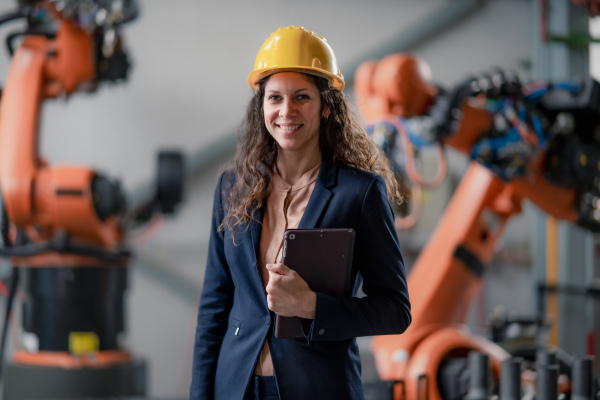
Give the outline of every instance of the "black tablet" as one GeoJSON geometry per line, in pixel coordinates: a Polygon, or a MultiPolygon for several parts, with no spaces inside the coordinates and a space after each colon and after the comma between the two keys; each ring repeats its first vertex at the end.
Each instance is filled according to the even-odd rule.
{"type": "MultiPolygon", "coordinates": [[[[353,229],[288,229],[284,234],[282,257],[282,263],[291,269],[295,270],[308,284],[312,291],[341,296],[347,296],[351,294],[350,286],[355,233],[353,229]]],[[[277,314],[275,325],[275,337],[280,338],[303,337],[300,317],[282,317],[277,314]]]]}

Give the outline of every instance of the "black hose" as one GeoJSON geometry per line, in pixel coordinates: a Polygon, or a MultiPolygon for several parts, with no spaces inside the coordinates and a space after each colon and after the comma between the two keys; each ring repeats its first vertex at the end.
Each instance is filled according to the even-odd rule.
{"type": "Polygon", "coordinates": [[[56,31],[44,31],[37,29],[28,29],[24,31],[15,32],[11,33],[7,36],[5,40],[5,44],[10,55],[14,55],[15,50],[13,45],[13,41],[17,38],[24,36],[31,35],[43,36],[52,39],[56,37],[56,31]]]}
{"type": "Polygon", "coordinates": [[[3,203],[0,218],[0,234],[3,241],[4,248],[8,248],[12,245],[9,238],[9,223],[7,215],[6,207],[3,203]]]}
{"type": "Polygon", "coordinates": [[[49,252],[56,252],[64,254],[74,254],[102,258],[112,260],[118,260],[131,255],[129,251],[125,249],[118,249],[114,251],[109,251],[102,248],[87,246],[75,245],[57,240],[52,242],[36,243],[30,243],[14,246],[7,248],[0,248],[0,256],[5,257],[26,257],[49,252]]]}
{"type": "MultiPolygon", "coordinates": [[[[10,12],[0,15],[0,25],[15,20],[23,18],[27,18],[30,14],[31,10],[30,7],[23,7],[15,11],[11,12],[10,12]]],[[[0,88],[0,95],[1,97],[2,88],[0,88]]]]}
{"type": "Polygon", "coordinates": [[[4,362],[4,357],[6,340],[8,332],[9,322],[13,303],[19,278],[19,271],[17,267],[13,267],[12,272],[12,276],[9,294],[7,300],[4,322],[2,330],[2,335],[0,341],[0,380],[2,379],[2,375],[4,362]]]}
{"type": "Polygon", "coordinates": [[[30,8],[28,7],[23,7],[25,8],[21,8],[16,11],[11,12],[0,15],[0,25],[17,19],[24,18],[28,17],[30,13],[30,8]]]}
{"type": "MultiPolygon", "coordinates": [[[[13,270],[10,289],[7,299],[4,322],[2,329],[2,334],[0,340],[0,380],[2,379],[2,375],[4,360],[5,345],[10,319],[10,315],[18,281],[18,270],[13,267],[13,270]]],[[[6,205],[3,203],[1,208],[0,219],[0,234],[5,248],[10,248],[12,245],[9,238],[9,222],[6,209],[6,205]]]]}

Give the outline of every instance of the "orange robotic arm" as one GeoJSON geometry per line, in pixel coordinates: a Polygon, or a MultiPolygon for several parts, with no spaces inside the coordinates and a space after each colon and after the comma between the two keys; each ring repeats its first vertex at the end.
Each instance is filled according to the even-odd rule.
{"type": "MultiPolygon", "coordinates": [[[[479,79],[470,79],[447,94],[436,94],[418,70],[406,68],[417,63],[410,55],[392,55],[377,63],[371,61],[358,69],[356,76],[356,93],[359,107],[367,123],[419,116],[430,118],[436,127],[437,140],[458,150],[486,165],[474,161],[469,167],[431,238],[419,256],[408,278],[412,309],[413,323],[403,335],[375,337],[372,347],[378,371],[382,380],[403,380],[407,398],[444,399],[448,393],[442,382],[438,380],[440,371],[449,359],[465,356],[469,351],[474,350],[489,354],[497,377],[500,361],[509,355],[496,344],[469,332],[463,327],[471,301],[479,285],[486,265],[491,260],[495,245],[510,217],[520,212],[522,199],[528,199],[550,215],[580,224],[595,231],[600,231],[600,212],[596,210],[600,193],[590,177],[598,176],[598,171],[574,171],[570,167],[583,155],[597,164],[600,154],[598,142],[589,147],[591,127],[600,120],[598,109],[600,85],[590,80],[562,90],[547,84],[533,95],[522,88],[519,81],[503,74],[479,79]],[[496,129],[494,115],[504,112],[510,117],[522,104],[526,112],[505,124],[515,129],[502,133],[496,129]],[[573,115],[577,123],[567,132],[560,121],[566,112],[573,115]],[[489,111],[488,99],[502,101],[506,110],[489,111]],[[566,154],[563,146],[555,144],[562,139],[568,141],[576,150],[566,154]],[[566,131],[560,135],[548,133],[562,130],[566,131]],[[531,121],[540,122],[534,129],[531,121]],[[415,89],[419,95],[408,95],[415,89]]],[[[397,386],[394,398],[401,399],[402,394],[397,386]]]]}
{"type": "Polygon", "coordinates": [[[17,226],[25,229],[35,226],[40,239],[48,239],[54,236],[59,226],[70,236],[83,239],[97,245],[114,246],[121,240],[122,234],[117,224],[115,215],[122,210],[117,206],[110,215],[100,216],[94,206],[94,197],[98,200],[98,193],[94,193],[93,179],[102,179],[90,169],[79,167],[52,168],[44,163],[38,156],[38,124],[41,105],[44,99],[71,94],[84,84],[92,85],[96,77],[93,37],[68,21],[63,21],[54,39],[38,36],[26,36],[21,46],[16,50],[3,92],[0,113],[0,183],[8,218],[17,226]]]}
{"type": "Polygon", "coordinates": [[[127,77],[129,64],[119,36],[120,25],[136,17],[137,11],[134,0],[107,1],[97,0],[20,0],[21,10],[8,17],[0,16],[0,23],[19,17],[27,17],[27,30],[9,36],[8,45],[13,56],[2,94],[0,112],[0,184],[3,207],[0,229],[4,243],[0,255],[12,257],[13,279],[0,346],[0,368],[10,310],[19,275],[23,282],[23,340],[6,369],[5,392],[17,398],[40,397],[49,393],[57,397],[144,396],[145,363],[134,361],[119,339],[124,332],[124,294],[127,287],[127,268],[129,253],[124,241],[129,221],[147,220],[156,212],[170,213],[181,198],[183,167],[180,154],[161,154],[159,161],[159,178],[155,197],[126,216],[124,198],[119,185],[89,168],[75,166],[51,167],[38,154],[39,119],[42,102],[61,96],[68,96],[80,90],[94,91],[100,82],[121,80],[127,77]],[[86,374],[87,386],[75,392],[72,383],[80,380],[81,374],[86,374]],[[12,39],[23,36],[22,42],[13,52],[12,39]],[[37,382],[34,389],[14,382],[37,382]],[[123,385],[114,385],[104,380],[117,378],[123,385]],[[10,236],[8,230],[8,222],[17,234],[10,236]],[[52,374],[53,379],[38,379],[45,374],[52,374]]]}
{"type": "MultiPolygon", "coordinates": [[[[17,227],[27,232],[33,241],[47,241],[54,237],[59,229],[68,236],[91,245],[114,248],[122,241],[123,233],[116,217],[124,211],[124,203],[120,188],[92,170],[84,167],[51,167],[41,160],[38,153],[38,127],[42,102],[47,99],[70,95],[83,88],[94,89],[103,76],[99,68],[111,62],[111,58],[101,59],[98,38],[101,30],[97,27],[86,27],[74,13],[76,4],[63,5],[60,13],[54,1],[30,2],[29,29],[22,34],[25,38],[14,54],[2,94],[2,106],[0,110],[0,184],[7,217],[17,227]],[[44,23],[59,21],[58,30],[54,32],[41,29],[44,23]],[[34,13],[39,20],[31,23],[34,13]]],[[[121,72],[115,78],[126,78],[127,62],[120,66],[121,72]]],[[[111,55],[124,54],[115,41],[111,55]]]]}
{"type": "Polygon", "coordinates": [[[415,166],[415,156],[419,153],[411,143],[406,125],[397,117],[408,118],[423,115],[433,102],[438,90],[429,83],[429,69],[426,64],[410,55],[395,54],[386,57],[379,62],[369,61],[360,65],[355,74],[355,93],[359,110],[367,126],[367,130],[382,149],[396,173],[403,193],[409,198],[412,204],[412,209],[409,215],[396,217],[395,225],[397,229],[409,229],[415,226],[421,212],[422,190],[437,187],[444,180],[446,172],[446,162],[442,147],[438,145],[438,170],[434,178],[429,180],[423,179],[415,166]],[[396,141],[400,141],[399,152],[394,151],[396,141]]]}

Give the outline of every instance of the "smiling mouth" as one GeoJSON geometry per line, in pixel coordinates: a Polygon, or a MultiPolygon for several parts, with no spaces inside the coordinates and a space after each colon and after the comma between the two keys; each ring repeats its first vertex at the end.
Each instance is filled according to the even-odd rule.
{"type": "Polygon", "coordinates": [[[300,128],[302,125],[303,124],[295,125],[278,125],[276,124],[277,127],[285,131],[293,131],[300,128]]]}

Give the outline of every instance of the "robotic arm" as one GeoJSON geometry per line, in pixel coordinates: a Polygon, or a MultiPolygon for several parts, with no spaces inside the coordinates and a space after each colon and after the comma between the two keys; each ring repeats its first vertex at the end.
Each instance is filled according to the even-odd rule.
{"type": "Polygon", "coordinates": [[[448,98],[439,102],[431,111],[441,141],[465,153],[473,160],[485,166],[504,182],[513,186],[517,196],[528,199],[550,215],[576,223],[593,232],[600,232],[600,211],[598,205],[600,166],[600,138],[596,132],[600,119],[600,84],[592,79],[555,82],[539,82],[523,87],[515,76],[507,76],[500,70],[491,75],[480,79],[472,79],[454,89],[448,98]],[[486,114],[490,121],[488,127],[480,126],[474,119],[485,120],[486,114]]]}
{"type": "MultiPolygon", "coordinates": [[[[108,8],[101,8],[100,1],[90,10],[82,6],[86,2],[69,1],[52,1],[48,2],[26,2],[28,29],[18,35],[24,35],[22,45],[15,51],[3,93],[0,114],[0,182],[8,219],[17,226],[30,232],[35,228],[35,235],[42,241],[55,237],[59,228],[68,236],[96,245],[114,247],[121,241],[123,234],[116,217],[124,211],[124,200],[119,186],[90,169],[82,167],[49,167],[38,155],[38,125],[40,108],[43,101],[63,95],[67,96],[83,88],[94,90],[102,80],[126,79],[129,65],[118,32],[120,25],[136,17],[134,2],[107,2],[108,8]],[[122,9],[112,9],[116,3],[122,3],[122,9]]],[[[11,35],[8,42],[11,49],[15,35],[11,35]]]]}
{"type": "Polygon", "coordinates": [[[88,167],[68,166],[54,167],[45,162],[38,153],[39,119],[42,102],[81,91],[94,92],[102,82],[116,82],[127,78],[130,64],[121,39],[120,28],[138,15],[135,0],[20,0],[18,11],[0,17],[0,23],[26,18],[26,30],[8,35],[7,45],[12,58],[0,105],[0,181],[3,217],[0,229],[4,243],[0,255],[11,257],[14,279],[8,304],[0,351],[4,348],[8,316],[19,275],[23,283],[23,346],[16,351],[4,374],[4,398],[135,396],[145,395],[145,364],[135,359],[120,343],[119,338],[124,332],[124,293],[127,287],[127,266],[130,254],[124,242],[128,229],[151,218],[156,212],[171,213],[182,197],[183,161],[179,153],[162,153],[159,158],[159,179],[155,196],[142,206],[128,211],[120,185],[88,167]],[[14,46],[17,38],[22,38],[21,44],[14,46]],[[35,386],[18,382],[38,382],[35,386]],[[104,382],[117,379],[121,384],[104,382]]]}
{"type": "MultiPolygon", "coordinates": [[[[373,132],[382,124],[393,122],[391,127],[399,135],[416,136],[408,131],[411,120],[418,119],[433,140],[410,140],[415,147],[430,143],[454,147],[473,160],[431,238],[417,260],[408,278],[411,295],[413,323],[403,335],[375,337],[373,348],[377,369],[382,379],[404,381],[407,398],[448,399],[449,385],[445,384],[441,372],[451,359],[464,357],[473,350],[489,354],[497,377],[500,362],[509,356],[503,349],[486,339],[468,332],[463,326],[471,302],[486,266],[492,258],[495,244],[511,216],[520,212],[522,199],[528,199],[550,215],[576,223],[594,232],[600,232],[600,164],[600,138],[596,130],[600,121],[599,94],[600,85],[592,80],[560,82],[541,82],[523,86],[516,76],[497,71],[479,78],[470,78],[447,93],[433,90],[418,62],[411,55],[393,55],[360,68],[356,76],[357,99],[366,122],[374,125],[373,132]]],[[[394,399],[403,397],[397,386],[394,399]]]]}

